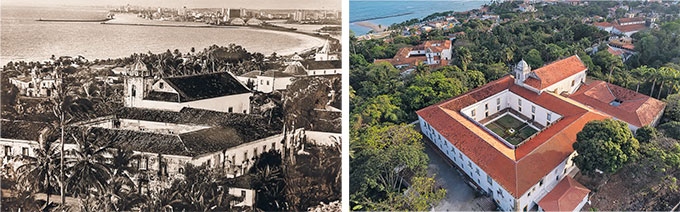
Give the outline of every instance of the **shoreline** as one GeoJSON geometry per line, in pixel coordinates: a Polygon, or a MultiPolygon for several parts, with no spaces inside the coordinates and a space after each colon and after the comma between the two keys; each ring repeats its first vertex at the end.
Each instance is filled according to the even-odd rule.
{"type": "MultiPolygon", "coordinates": [[[[268,33],[280,33],[288,36],[303,43],[297,47],[295,47],[284,49],[280,49],[274,52],[282,56],[289,56],[298,53],[308,52],[316,48],[321,47],[326,39],[331,40],[336,40],[333,37],[316,33],[303,32],[283,27],[275,26],[237,26],[219,26],[195,23],[191,22],[187,23],[180,22],[174,23],[170,22],[158,23],[142,23],[146,21],[119,20],[113,19],[112,21],[100,22],[101,25],[122,26],[153,27],[167,27],[204,29],[208,29],[212,28],[217,29],[255,30],[261,30],[268,33]]],[[[41,57],[33,56],[18,56],[2,55],[0,62],[4,64],[10,62],[16,62],[23,61],[27,62],[34,61],[42,61],[46,59],[41,57]]],[[[89,60],[125,57],[127,55],[122,55],[118,56],[114,55],[101,57],[102,56],[88,56],[83,53],[76,53],[74,54],[65,54],[59,56],[70,56],[82,54],[89,60]]],[[[258,52],[264,54],[268,54],[266,51],[256,50],[253,52],[258,52]]],[[[136,51],[130,52],[130,54],[135,53],[146,52],[147,50],[142,51],[136,51]]],[[[234,43],[238,45],[242,45],[244,44],[234,43]]],[[[198,48],[201,46],[192,46],[198,48]]],[[[54,53],[58,55],[62,53],[54,53]]]]}
{"type": "Polygon", "coordinates": [[[371,22],[367,21],[362,21],[353,23],[354,24],[361,27],[368,28],[374,31],[375,32],[382,32],[386,30],[387,30],[388,27],[386,26],[381,26],[371,22]]]}

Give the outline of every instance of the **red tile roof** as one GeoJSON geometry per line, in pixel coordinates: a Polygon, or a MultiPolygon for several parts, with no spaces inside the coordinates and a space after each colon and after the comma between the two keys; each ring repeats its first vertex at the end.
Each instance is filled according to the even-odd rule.
{"type": "Polygon", "coordinates": [[[467,93],[419,110],[417,114],[488,174],[506,190],[516,198],[521,196],[559,164],[565,160],[574,151],[571,145],[576,141],[576,135],[588,121],[605,119],[606,117],[566,98],[546,92],[541,95],[515,84],[513,76],[507,76],[470,91],[467,93]],[[564,117],[515,149],[510,148],[477,125],[463,116],[459,111],[465,107],[487,98],[506,89],[516,94],[563,116],[564,117]]]}
{"type": "MultiPolygon", "coordinates": [[[[411,67],[428,60],[426,56],[410,56],[410,51],[415,50],[422,50],[429,49],[433,52],[437,52],[441,53],[443,50],[451,48],[451,40],[443,40],[441,41],[425,41],[423,44],[411,47],[406,47],[399,49],[393,58],[389,59],[378,59],[374,60],[374,63],[387,62],[395,66],[402,65],[407,65],[407,64],[411,67]],[[439,46],[431,46],[434,44],[439,44],[439,46]]],[[[441,63],[428,65],[432,68],[436,68],[447,65],[449,61],[447,60],[441,60],[438,56],[434,59],[439,61],[441,63]]]]}
{"type": "Polygon", "coordinates": [[[638,22],[645,21],[644,18],[639,17],[635,17],[633,18],[621,18],[618,20],[619,24],[634,22],[638,22]]]}
{"type": "Polygon", "coordinates": [[[613,25],[612,23],[606,22],[595,22],[597,23],[593,23],[593,25],[605,28],[610,27],[614,26],[613,25]]]}
{"type": "Polygon", "coordinates": [[[609,53],[611,53],[613,55],[619,56],[623,54],[624,52],[622,50],[618,50],[611,48],[613,47],[608,47],[608,49],[607,49],[609,53]]]}
{"type": "Polygon", "coordinates": [[[647,28],[644,24],[633,24],[631,25],[615,25],[614,28],[621,32],[632,32],[639,31],[643,30],[647,28]]]}
{"type": "Polygon", "coordinates": [[[539,201],[538,205],[545,211],[574,211],[579,204],[586,198],[590,191],[590,190],[585,187],[567,175],[565,178],[560,181],[556,187],[539,201]]]}
{"type": "Polygon", "coordinates": [[[584,85],[573,94],[568,97],[609,115],[638,127],[649,125],[653,123],[656,117],[663,113],[666,104],[661,101],[625,88],[601,81],[595,81],[588,85],[584,85]],[[609,104],[616,99],[623,101],[618,107],[609,104]]]}
{"type": "Polygon", "coordinates": [[[575,74],[586,70],[587,68],[582,62],[578,56],[574,55],[565,59],[560,60],[544,66],[540,68],[531,71],[538,76],[539,79],[534,78],[530,77],[524,83],[530,86],[541,90],[546,88],[575,74]]]}

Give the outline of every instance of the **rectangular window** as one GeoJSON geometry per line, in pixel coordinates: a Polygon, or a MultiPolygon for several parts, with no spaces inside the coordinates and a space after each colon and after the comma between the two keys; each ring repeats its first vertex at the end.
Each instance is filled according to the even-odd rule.
{"type": "Polygon", "coordinates": [[[518,99],[518,105],[521,106],[522,106],[522,102],[521,99],[518,99]]]}
{"type": "Polygon", "coordinates": [[[476,110],[473,109],[471,112],[471,116],[474,116],[472,117],[476,116],[476,110]]]}
{"type": "Polygon", "coordinates": [[[275,146],[275,142],[271,144],[271,150],[276,150],[275,146]]]}
{"type": "Polygon", "coordinates": [[[496,101],[497,105],[500,105],[500,98],[497,98],[496,101]]]}
{"type": "Polygon", "coordinates": [[[529,205],[525,206],[523,210],[524,212],[528,211],[528,206],[529,205]]]}
{"type": "Polygon", "coordinates": [[[246,191],[245,190],[241,190],[241,197],[244,197],[244,199],[246,195],[246,191]]]}
{"type": "Polygon", "coordinates": [[[164,88],[164,83],[162,82],[159,83],[159,88],[162,89],[164,88]]]}
{"type": "Polygon", "coordinates": [[[229,113],[232,113],[233,111],[233,107],[229,107],[228,110],[229,113]]]}
{"type": "Polygon", "coordinates": [[[572,88],[575,84],[575,80],[572,80],[571,83],[572,88]]]}
{"type": "Polygon", "coordinates": [[[4,149],[5,156],[10,156],[11,154],[11,146],[5,146],[4,149]]]}
{"type": "Polygon", "coordinates": [[[542,186],[544,181],[544,179],[541,179],[539,182],[539,186],[542,186]]]}
{"type": "Polygon", "coordinates": [[[485,110],[488,110],[489,109],[488,104],[487,102],[485,105],[485,110]]]}
{"type": "Polygon", "coordinates": [[[253,157],[257,157],[258,153],[258,152],[257,148],[254,149],[254,153],[253,157]]]}
{"type": "Polygon", "coordinates": [[[23,147],[22,150],[22,155],[28,156],[29,154],[29,148],[25,147],[23,147]]]}
{"type": "Polygon", "coordinates": [[[497,111],[500,111],[500,105],[497,105],[497,111]]]}
{"type": "Polygon", "coordinates": [[[531,110],[532,113],[535,113],[535,109],[536,109],[534,105],[532,105],[531,110]]]}
{"type": "Polygon", "coordinates": [[[246,152],[248,151],[244,152],[244,156],[242,162],[243,164],[243,160],[244,162],[247,158],[248,160],[248,152],[246,152]]]}
{"type": "Polygon", "coordinates": [[[487,180],[490,185],[492,184],[492,179],[488,174],[487,176],[487,180]]]}
{"type": "Polygon", "coordinates": [[[489,112],[487,110],[485,113],[485,117],[488,117],[489,116],[489,112]]]}
{"type": "Polygon", "coordinates": [[[264,145],[262,147],[262,151],[265,152],[266,152],[266,147],[268,146],[264,145]]]}
{"type": "Polygon", "coordinates": [[[550,121],[551,121],[551,113],[547,113],[547,120],[550,121]]]}

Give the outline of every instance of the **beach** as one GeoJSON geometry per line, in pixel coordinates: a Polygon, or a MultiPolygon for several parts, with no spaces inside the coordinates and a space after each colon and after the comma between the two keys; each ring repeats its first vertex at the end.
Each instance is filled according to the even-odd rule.
{"type": "Polygon", "coordinates": [[[362,21],[360,22],[352,23],[363,27],[370,28],[372,31],[377,32],[381,32],[387,30],[388,26],[384,26],[372,23],[373,22],[366,21],[362,21]]]}
{"type": "Polygon", "coordinates": [[[131,14],[116,14],[115,18],[107,22],[112,24],[103,24],[95,22],[86,23],[53,22],[35,21],[41,18],[46,19],[60,18],[67,19],[92,19],[104,17],[109,12],[101,9],[81,8],[77,10],[65,10],[61,8],[11,7],[2,6],[1,35],[4,42],[0,43],[0,63],[4,64],[10,61],[41,61],[49,58],[53,55],[60,56],[72,56],[81,55],[90,60],[126,57],[134,53],[159,52],[177,49],[183,52],[187,52],[192,48],[202,49],[212,45],[226,46],[232,43],[243,47],[249,51],[269,55],[275,52],[279,55],[287,55],[306,51],[323,45],[325,39],[300,33],[261,29],[242,26],[229,26],[217,27],[208,25],[204,23],[159,21],[147,20],[131,14]],[[150,25],[178,25],[191,27],[148,26],[150,25]]]}

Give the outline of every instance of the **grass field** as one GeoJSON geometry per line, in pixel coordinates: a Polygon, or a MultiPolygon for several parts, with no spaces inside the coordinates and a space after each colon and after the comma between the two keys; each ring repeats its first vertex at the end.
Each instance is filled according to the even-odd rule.
{"type": "Polygon", "coordinates": [[[494,121],[487,124],[486,127],[513,145],[517,145],[537,132],[538,131],[531,127],[527,124],[520,120],[510,115],[505,115],[500,118],[494,121]],[[509,129],[514,129],[516,132],[510,134],[509,129]]]}

